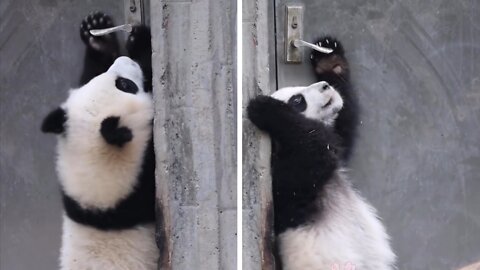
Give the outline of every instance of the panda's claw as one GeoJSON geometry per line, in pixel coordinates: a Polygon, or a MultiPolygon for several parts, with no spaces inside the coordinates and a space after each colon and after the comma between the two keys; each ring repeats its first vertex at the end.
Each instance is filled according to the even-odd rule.
{"type": "Polygon", "coordinates": [[[80,35],[82,40],[86,46],[96,51],[104,53],[111,54],[114,56],[118,56],[119,52],[119,46],[116,37],[115,33],[111,33],[103,36],[93,36],[90,32],[90,30],[97,29],[103,29],[108,28],[112,26],[112,21],[109,15],[99,11],[95,11],[86,16],[80,25],[80,35]]]}
{"type": "Polygon", "coordinates": [[[346,71],[348,65],[346,60],[344,56],[344,52],[342,44],[336,39],[331,37],[326,36],[318,39],[315,43],[322,47],[328,48],[332,50],[332,52],[328,54],[312,50],[311,55],[311,62],[318,76],[328,72],[333,72],[340,75],[346,71]]]}

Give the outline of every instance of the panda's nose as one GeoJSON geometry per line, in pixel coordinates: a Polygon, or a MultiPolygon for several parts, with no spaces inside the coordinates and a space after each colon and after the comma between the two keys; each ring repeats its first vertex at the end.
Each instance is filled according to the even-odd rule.
{"type": "Polygon", "coordinates": [[[117,69],[120,67],[124,66],[128,67],[128,66],[136,68],[139,68],[139,65],[134,61],[130,58],[125,56],[121,56],[116,59],[110,68],[111,69],[117,69]]]}
{"type": "Polygon", "coordinates": [[[112,73],[118,76],[129,78],[133,80],[137,80],[142,81],[143,74],[141,69],[139,65],[134,61],[130,58],[125,56],[122,56],[117,58],[108,70],[107,72],[112,73]]]}

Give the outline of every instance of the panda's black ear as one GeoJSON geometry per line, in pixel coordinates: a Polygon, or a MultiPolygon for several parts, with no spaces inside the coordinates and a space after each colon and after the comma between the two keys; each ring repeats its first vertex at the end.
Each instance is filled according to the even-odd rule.
{"type": "Polygon", "coordinates": [[[67,120],[67,115],[65,110],[61,108],[57,108],[49,113],[43,121],[41,128],[42,132],[46,133],[50,133],[59,134],[64,132],[65,130],[65,125],[64,125],[67,120]]]}

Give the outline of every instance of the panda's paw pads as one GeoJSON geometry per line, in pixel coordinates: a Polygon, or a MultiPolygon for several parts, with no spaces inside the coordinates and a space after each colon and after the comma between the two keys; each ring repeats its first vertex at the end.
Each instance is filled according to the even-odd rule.
{"type": "Polygon", "coordinates": [[[336,89],[329,85],[330,84],[325,83],[325,84],[322,88],[323,104],[320,111],[320,117],[321,121],[327,125],[332,125],[337,117],[339,112],[343,107],[343,100],[341,96],[336,89]]]}
{"type": "Polygon", "coordinates": [[[341,74],[344,73],[347,67],[347,63],[344,54],[344,50],[342,45],[339,41],[334,38],[326,36],[318,39],[313,44],[326,48],[333,50],[331,53],[325,53],[312,50],[310,57],[311,61],[316,73],[320,74],[326,72],[333,72],[337,74],[341,74]]]}
{"type": "Polygon", "coordinates": [[[126,48],[130,56],[134,57],[140,53],[145,52],[151,51],[151,35],[150,30],[147,26],[143,25],[137,25],[139,26],[134,26],[130,34],[127,39],[126,44],[126,48]]]}
{"type": "Polygon", "coordinates": [[[110,16],[104,13],[99,11],[95,11],[86,16],[81,23],[80,28],[80,35],[83,42],[89,47],[97,51],[108,53],[116,54],[118,51],[118,42],[115,33],[111,33],[106,35],[100,36],[93,36],[90,32],[90,30],[97,29],[103,29],[113,27],[113,22],[110,16]]]}
{"type": "Polygon", "coordinates": [[[125,127],[120,127],[119,122],[120,118],[112,116],[103,120],[101,124],[100,132],[103,137],[107,143],[115,146],[122,147],[126,143],[132,140],[133,136],[132,132],[129,128],[125,127]]]}

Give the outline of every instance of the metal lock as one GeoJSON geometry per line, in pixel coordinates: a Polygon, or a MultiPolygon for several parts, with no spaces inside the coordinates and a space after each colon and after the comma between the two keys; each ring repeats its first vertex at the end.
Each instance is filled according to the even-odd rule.
{"type": "Polygon", "coordinates": [[[113,32],[120,31],[124,31],[128,33],[132,31],[134,25],[145,24],[145,13],[144,0],[124,0],[126,24],[116,26],[104,29],[94,29],[90,30],[90,33],[95,36],[99,36],[106,35],[113,32]]]}
{"type": "Polygon", "coordinates": [[[308,47],[310,48],[326,54],[331,53],[333,50],[310,43],[303,40],[303,32],[304,6],[297,4],[293,4],[291,5],[286,5],[285,34],[285,59],[286,63],[301,63],[303,59],[303,51],[301,47],[308,47]]]}

